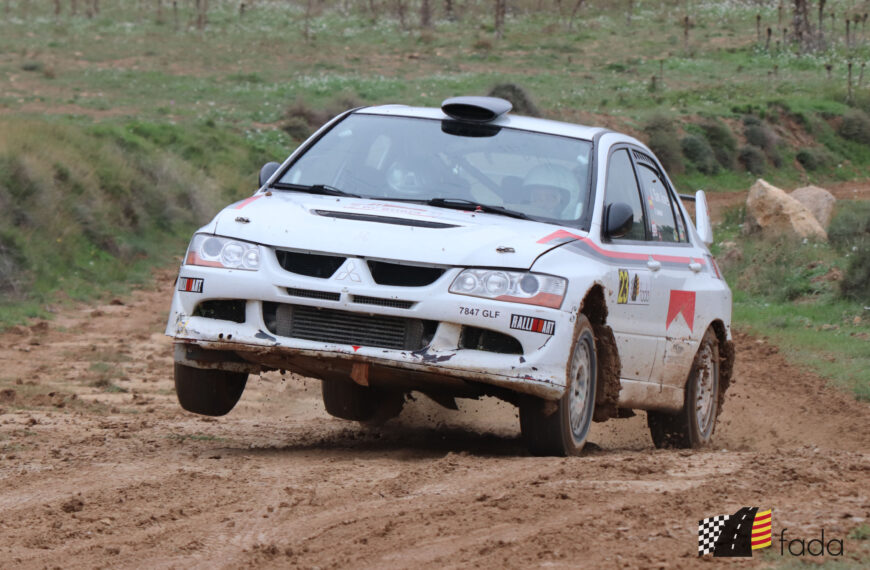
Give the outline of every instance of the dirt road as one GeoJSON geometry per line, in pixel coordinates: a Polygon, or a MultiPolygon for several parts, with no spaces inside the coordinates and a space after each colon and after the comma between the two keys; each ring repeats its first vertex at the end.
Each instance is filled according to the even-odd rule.
{"type": "MultiPolygon", "coordinates": [[[[773,507],[774,533],[787,526],[790,538],[843,538],[846,557],[868,556],[868,541],[847,537],[870,516],[870,407],[826,386],[822,380],[791,366],[766,342],[738,334],[736,381],[727,398],[713,449],[698,452],[654,450],[642,415],[595,425],[588,453],[572,459],[528,457],[519,438],[517,413],[511,407],[492,400],[463,404],[460,413],[444,410],[420,396],[395,422],[374,430],[330,418],[321,408],[318,382],[276,373],[252,376],[239,406],[224,419],[203,418],[184,413],[175,402],[171,377],[171,344],[162,334],[174,276],[166,270],[155,276],[154,285],[108,305],[70,310],[52,321],[0,334],[0,568],[158,567],[461,568],[468,567],[689,567],[697,565],[697,520],[708,516],[733,513],[743,506],[773,507]]],[[[777,539],[762,559],[780,561],[777,539]]]]}

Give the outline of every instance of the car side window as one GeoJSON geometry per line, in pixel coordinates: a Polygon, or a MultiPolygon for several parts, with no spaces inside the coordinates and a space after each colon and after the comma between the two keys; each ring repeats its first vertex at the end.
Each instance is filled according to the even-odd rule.
{"type": "Polygon", "coordinates": [[[620,239],[633,240],[646,240],[646,235],[644,214],[637,181],[629,154],[627,149],[618,149],[611,154],[607,171],[607,177],[605,189],[605,207],[610,204],[620,202],[628,204],[634,212],[634,222],[628,233],[620,239]]]}
{"type": "Polygon", "coordinates": [[[686,241],[686,233],[682,223],[682,217],[678,225],[675,217],[674,206],[665,183],[657,171],[641,161],[638,165],[638,172],[643,192],[650,218],[650,227],[652,240],[657,241],[673,243],[686,241]]]}

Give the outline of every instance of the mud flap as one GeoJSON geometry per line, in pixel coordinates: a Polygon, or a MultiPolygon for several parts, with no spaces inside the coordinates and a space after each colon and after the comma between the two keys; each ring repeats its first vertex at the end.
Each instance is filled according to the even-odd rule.
{"type": "Polygon", "coordinates": [[[717,416],[721,413],[723,406],[726,392],[731,383],[736,353],[733,341],[725,339],[723,335],[719,335],[717,330],[717,336],[719,336],[719,387],[717,416]]]}
{"type": "Polygon", "coordinates": [[[621,388],[620,380],[621,370],[621,365],[614,336],[611,327],[600,324],[592,324],[595,337],[598,367],[596,397],[593,421],[602,422],[619,415],[618,401],[621,388]]]}

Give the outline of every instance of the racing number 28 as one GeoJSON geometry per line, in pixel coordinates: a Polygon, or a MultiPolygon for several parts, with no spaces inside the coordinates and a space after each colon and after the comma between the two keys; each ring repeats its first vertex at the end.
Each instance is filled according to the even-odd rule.
{"type": "Polygon", "coordinates": [[[629,292],[629,274],[627,270],[619,268],[618,273],[619,282],[617,300],[617,304],[625,304],[628,302],[629,292]]]}

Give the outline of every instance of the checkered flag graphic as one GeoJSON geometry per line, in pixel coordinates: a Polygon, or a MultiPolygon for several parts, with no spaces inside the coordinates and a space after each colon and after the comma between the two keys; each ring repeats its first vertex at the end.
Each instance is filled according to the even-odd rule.
{"type": "Polygon", "coordinates": [[[731,515],[717,515],[719,516],[709,517],[699,521],[698,532],[698,548],[700,556],[714,552],[715,544],[719,537],[723,528],[731,515]]]}

